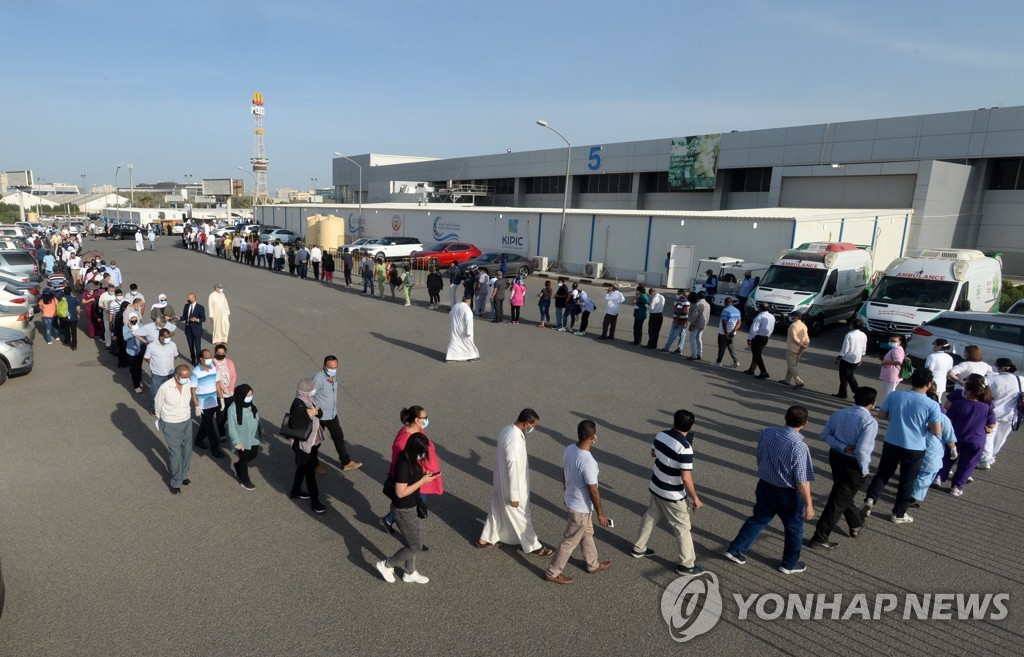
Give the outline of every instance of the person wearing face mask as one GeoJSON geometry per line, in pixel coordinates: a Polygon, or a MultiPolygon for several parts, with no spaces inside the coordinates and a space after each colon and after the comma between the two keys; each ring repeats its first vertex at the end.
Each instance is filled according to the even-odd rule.
{"type": "Polygon", "coordinates": [[[131,313],[128,318],[128,322],[123,328],[123,337],[125,348],[125,352],[128,358],[128,364],[133,386],[136,393],[142,393],[142,367],[144,356],[143,351],[146,340],[139,338],[136,334],[140,327],[140,320],[137,314],[131,313]]]}
{"type": "Polygon", "coordinates": [[[316,403],[317,383],[311,378],[304,378],[298,384],[295,397],[289,411],[289,428],[305,432],[305,439],[293,439],[292,449],[295,456],[296,469],[290,495],[290,499],[311,499],[311,509],[318,514],[324,514],[326,509],[320,500],[315,470],[318,460],[318,449],[323,440],[323,428],[320,423],[323,412],[316,403]],[[301,490],[304,481],[306,486],[306,491],[301,490]]]}
{"type": "Polygon", "coordinates": [[[509,544],[519,543],[524,553],[531,553],[543,557],[551,556],[554,549],[542,545],[534,530],[529,502],[530,490],[530,478],[526,442],[526,436],[534,431],[539,422],[539,417],[533,409],[527,408],[521,411],[516,422],[503,428],[498,438],[493,477],[493,491],[490,510],[481,535],[476,544],[478,548],[492,548],[503,542],[509,544]]]}
{"type": "Polygon", "coordinates": [[[130,306],[129,302],[125,300],[120,302],[120,307],[114,314],[114,331],[116,351],[118,358],[118,368],[129,367],[130,360],[127,351],[127,345],[125,335],[126,323],[128,313],[126,312],[130,306]]]}
{"type": "MultiPolygon", "coordinates": [[[[323,428],[329,432],[336,449],[344,472],[362,467],[362,463],[352,460],[346,447],[337,407],[338,393],[338,383],[337,378],[339,362],[337,357],[333,355],[327,355],[324,359],[322,368],[311,377],[316,384],[317,389],[315,399],[318,407],[323,412],[319,422],[323,428]]],[[[327,474],[326,469],[317,461],[315,468],[318,475],[327,474]]]]}
{"type": "MultiPolygon", "coordinates": [[[[421,464],[425,470],[435,473],[440,473],[441,469],[440,462],[433,442],[428,439],[424,433],[430,424],[428,412],[422,406],[413,406],[401,409],[400,418],[403,425],[393,442],[392,448],[391,469],[393,474],[395,468],[407,443],[412,435],[419,434],[423,436],[427,443],[427,454],[421,464]]],[[[424,495],[441,495],[443,491],[443,481],[439,475],[420,488],[418,497],[422,500],[424,495]]],[[[389,533],[394,533],[395,516],[390,512],[380,520],[389,533]]],[[[426,504],[425,500],[420,502],[426,510],[426,504]]]]}
{"type": "Polygon", "coordinates": [[[192,372],[193,395],[195,407],[201,412],[200,428],[196,435],[195,442],[197,447],[210,449],[213,458],[224,458],[220,446],[221,437],[218,431],[216,420],[217,411],[223,404],[223,392],[218,377],[218,373],[211,353],[207,348],[200,352],[200,361],[192,372]]]}
{"type": "Polygon", "coordinates": [[[181,486],[190,484],[189,475],[192,453],[192,433],[193,429],[191,405],[193,400],[190,368],[186,365],[179,365],[175,370],[174,376],[161,385],[155,398],[155,411],[158,429],[162,432],[169,451],[169,486],[172,494],[180,493],[181,486]]]}
{"type": "Polygon", "coordinates": [[[157,302],[153,304],[150,315],[152,321],[156,321],[160,317],[164,317],[171,321],[176,321],[180,318],[176,314],[174,308],[170,305],[166,294],[159,294],[157,302]]]}
{"type": "Polygon", "coordinates": [[[198,362],[201,349],[203,324],[206,320],[206,312],[204,307],[197,303],[197,296],[193,293],[189,293],[180,319],[185,325],[184,330],[189,348],[191,361],[194,367],[198,362]]]}
{"type": "Polygon", "coordinates": [[[882,389],[881,401],[883,402],[888,395],[895,391],[901,379],[900,373],[905,356],[902,346],[902,336],[894,334],[889,336],[888,342],[883,345],[889,349],[882,360],[879,378],[882,382],[882,389]]]}
{"type": "Polygon", "coordinates": [[[421,516],[418,512],[418,493],[438,480],[440,476],[439,472],[426,465],[429,440],[421,432],[410,435],[403,450],[399,453],[390,471],[395,488],[387,490],[391,502],[389,516],[395,517],[400,529],[405,546],[390,557],[375,563],[376,569],[389,584],[395,582],[395,567],[403,567],[403,582],[424,584],[429,582],[428,578],[417,572],[417,556],[426,549],[422,541],[421,516]]]}
{"type": "Polygon", "coordinates": [[[170,331],[165,328],[160,330],[158,334],[158,339],[146,345],[143,358],[149,363],[151,378],[150,386],[153,403],[152,415],[156,413],[156,398],[162,384],[173,376],[175,359],[178,355],[178,350],[171,338],[170,331]]]}
{"type": "Polygon", "coordinates": [[[223,395],[223,405],[218,409],[216,417],[217,425],[221,436],[226,435],[226,427],[227,417],[230,413],[230,408],[234,401],[235,386],[237,381],[236,369],[232,360],[227,357],[227,346],[223,344],[217,344],[214,349],[214,365],[217,370],[218,378],[223,395]]]}
{"type": "Polygon", "coordinates": [[[252,388],[246,384],[241,384],[234,389],[231,410],[227,414],[227,431],[238,458],[233,467],[241,487],[250,491],[255,489],[248,474],[248,465],[258,455],[262,431],[257,407],[253,404],[254,394],[252,388]]]}
{"type": "Polygon", "coordinates": [[[213,323],[212,340],[215,344],[220,343],[227,344],[230,327],[230,310],[229,305],[223,290],[223,285],[217,284],[209,296],[207,308],[213,323]]]}

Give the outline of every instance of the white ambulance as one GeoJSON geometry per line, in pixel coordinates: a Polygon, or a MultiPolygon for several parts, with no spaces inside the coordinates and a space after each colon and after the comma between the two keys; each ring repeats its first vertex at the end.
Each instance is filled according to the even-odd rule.
{"type": "Polygon", "coordinates": [[[914,329],[947,310],[984,312],[998,311],[1002,282],[1001,259],[986,256],[980,251],[969,249],[927,249],[912,256],[895,259],[887,268],[858,313],[865,323],[873,345],[892,334],[910,335],[914,329]]]}
{"type": "Polygon", "coordinates": [[[784,327],[788,322],[790,313],[795,310],[801,310],[810,333],[815,336],[827,325],[845,321],[854,315],[863,298],[872,269],[872,253],[851,243],[840,242],[836,243],[815,242],[804,245],[800,249],[783,251],[762,278],[758,286],[748,300],[743,316],[749,321],[756,313],[758,303],[767,302],[772,312],[784,327]]]}
{"type": "Polygon", "coordinates": [[[723,256],[702,258],[698,265],[691,289],[695,292],[705,291],[705,284],[707,280],[707,271],[711,270],[718,282],[717,291],[713,299],[708,300],[712,307],[723,306],[725,297],[732,297],[735,301],[738,292],[744,280],[745,273],[749,271],[756,282],[764,274],[770,265],[748,262],[738,258],[723,256]]]}

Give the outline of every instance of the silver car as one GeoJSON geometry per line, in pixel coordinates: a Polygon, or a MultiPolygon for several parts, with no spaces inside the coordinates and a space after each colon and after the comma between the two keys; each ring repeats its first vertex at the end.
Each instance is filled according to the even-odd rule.
{"type": "Polygon", "coordinates": [[[6,381],[9,375],[23,374],[30,372],[34,364],[34,354],[32,345],[27,336],[23,333],[14,329],[0,328],[0,386],[6,381]]]}
{"type": "Polygon", "coordinates": [[[946,311],[912,331],[907,347],[907,353],[916,365],[921,366],[932,351],[932,344],[936,338],[944,338],[950,342],[950,352],[956,362],[962,361],[965,348],[974,344],[981,348],[985,362],[993,364],[997,358],[1009,358],[1019,370],[1024,369],[1024,315],[1000,313],[963,312],[946,311]]]}

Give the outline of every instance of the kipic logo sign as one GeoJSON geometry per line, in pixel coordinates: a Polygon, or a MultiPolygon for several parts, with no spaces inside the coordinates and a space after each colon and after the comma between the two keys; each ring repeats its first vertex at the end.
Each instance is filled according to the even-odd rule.
{"type": "Polygon", "coordinates": [[[709,571],[695,577],[681,577],[675,580],[666,588],[661,600],[661,611],[672,639],[678,642],[686,642],[711,630],[720,619],[723,607],[717,576],[709,571]]]}
{"type": "Polygon", "coordinates": [[[518,229],[519,219],[509,218],[507,226],[507,232],[501,236],[501,246],[510,248],[521,249],[525,248],[525,240],[524,236],[520,235],[518,229]]]}

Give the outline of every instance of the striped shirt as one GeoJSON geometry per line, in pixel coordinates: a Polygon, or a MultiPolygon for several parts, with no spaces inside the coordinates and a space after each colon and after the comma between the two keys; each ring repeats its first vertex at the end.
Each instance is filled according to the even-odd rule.
{"type": "Polygon", "coordinates": [[[198,401],[198,407],[203,410],[213,408],[218,406],[219,402],[217,390],[217,381],[218,373],[216,368],[204,369],[201,365],[194,368],[191,377],[191,385],[196,388],[196,392],[198,401]]]}
{"type": "Polygon", "coordinates": [[[674,429],[668,429],[657,434],[654,440],[653,446],[655,461],[649,489],[654,495],[669,501],[678,501],[686,498],[686,493],[682,478],[683,470],[693,470],[693,452],[690,440],[687,436],[674,429]]]}
{"type": "Polygon", "coordinates": [[[799,432],[789,427],[768,427],[759,436],[757,451],[758,471],[759,478],[769,484],[783,488],[796,488],[799,483],[810,482],[814,480],[810,451],[799,432]]]}

